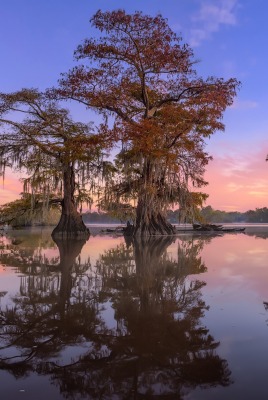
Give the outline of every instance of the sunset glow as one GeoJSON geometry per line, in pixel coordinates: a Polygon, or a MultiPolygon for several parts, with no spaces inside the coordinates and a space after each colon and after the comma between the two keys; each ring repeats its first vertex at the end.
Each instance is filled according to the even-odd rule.
{"type": "MultiPolygon", "coordinates": [[[[226,211],[237,211],[244,212],[251,209],[266,207],[268,202],[268,166],[265,162],[266,152],[264,146],[256,152],[249,153],[243,152],[239,154],[227,154],[227,152],[221,155],[214,155],[213,159],[209,164],[204,178],[210,183],[202,189],[210,195],[205,205],[210,205],[215,209],[226,211]]],[[[8,172],[3,183],[1,183],[0,192],[0,205],[19,198],[22,191],[22,184],[16,177],[15,173],[8,172]]]]}
{"type": "MultiPolygon", "coordinates": [[[[85,38],[95,34],[87,21],[98,9],[111,10],[122,8],[129,12],[137,10],[153,15],[160,13],[167,19],[172,29],[181,36],[183,40],[191,46],[198,62],[195,67],[200,75],[227,78],[234,77],[241,81],[241,89],[232,106],[228,108],[224,116],[225,132],[216,133],[212,138],[208,139],[208,153],[214,157],[208,166],[205,177],[209,184],[204,190],[210,196],[205,204],[224,211],[245,211],[259,207],[266,207],[268,202],[268,164],[265,160],[268,151],[267,134],[268,130],[266,68],[267,27],[266,16],[267,4],[262,1],[262,7],[257,7],[253,1],[240,2],[236,0],[198,0],[193,2],[155,1],[148,1],[138,4],[121,0],[81,2],[66,0],[64,9],[59,3],[53,3],[53,13],[47,2],[31,2],[31,8],[18,0],[3,4],[0,31],[5,40],[0,43],[2,59],[0,69],[2,80],[1,92],[11,92],[26,87],[44,89],[56,85],[61,73],[66,72],[74,66],[73,53],[78,44],[85,38]],[[11,19],[15,22],[11,30],[10,23],[11,19]]],[[[0,205],[18,199],[22,190],[22,185],[17,174],[7,172],[4,183],[0,184],[0,205]]],[[[91,111],[74,105],[72,109],[73,116],[82,122],[97,121],[98,117],[91,111]]]]}
{"type": "Polygon", "coordinates": [[[238,154],[230,154],[216,155],[210,163],[205,176],[209,184],[204,190],[210,194],[206,204],[211,206],[215,209],[227,211],[239,211],[244,212],[251,209],[266,207],[268,198],[268,165],[265,164],[266,151],[264,145],[261,149],[257,149],[257,151],[247,152],[245,151],[238,154]]]}

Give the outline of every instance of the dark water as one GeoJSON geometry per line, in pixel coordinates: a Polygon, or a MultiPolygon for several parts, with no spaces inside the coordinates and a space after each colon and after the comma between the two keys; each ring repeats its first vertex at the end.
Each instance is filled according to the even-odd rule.
{"type": "Polygon", "coordinates": [[[132,242],[119,236],[94,235],[86,242],[52,242],[49,230],[29,230],[8,232],[7,236],[0,239],[0,399],[52,399],[185,399],[189,400],[254,399],[268,399],[268,226],[246,227],[246,233],[227,233],[220,235],[181,233],[176,237],[154,238],[132,242]]]}

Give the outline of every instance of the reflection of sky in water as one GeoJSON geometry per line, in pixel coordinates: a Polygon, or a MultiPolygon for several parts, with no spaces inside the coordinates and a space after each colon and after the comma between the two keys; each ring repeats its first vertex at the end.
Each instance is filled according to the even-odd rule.
{"type": "MultiPolygon", "coordinates": [[[[243,399],[268,399],[267,377],[268,343],[268,313],[264,308],[263,302],[268,300],[268,240],[264,238],[258,238],[244,234],[226,234],[221,237],[207,238],[205,242],[197,238],[193,239],[190,235],[183,235],[175,239],[167,249],[168,258],[172,260],[178,260],[178,251],[187,243],[202,243],[200,251],[197,255],[205,265],[207,272],[191,275],[186,281],[196,280],[205,281],[206,285],[201,289],[202,298],[209,307],[203,318],[204,325],[209,329],[209,333],[221,344],[216,351],[220,357],[227,360],[232,374],[233,384],[223,389],[218,387],[202,390],[197,388],[186,395],[184,399],[195,400],[215,400],[236,399],[242,394],[243,399]]],[[[90,258],[91,273],[96,274],[96,263],[100,255],[124,242],[123,237],[96,236],[90,238],[81,251],[80,260],[81,264],[90,258]]],[[[13,267],[0,265],[0,292],[8,291],[0,300],[2,309],[6,307],[10,298],[19,293],[20,278],[13,267]]],[[[108,330],[116,331],[117,323],[112,302],[108,298],[101,303],[100,316],[105,322],[108,330]]],[[[57,359],[59,361],[67,358],[72,359],[82,354],[85,348],[90,349],[90,343],[83,343],[66,347],[64,351],[57,359]]],[[[46,247],[42,249],[40,254],[48,259],[58,257],[57,248],[51,245],[45,235],[46,247]]],[[[31,241],[22,238],[22,245],[31,247],[31,241]]],[[[7,380],[10,385],[13,379],[9,376],[7,380]]],[[[41,378],[35,377],[36,381],[43,382],[41,378]]],[[[86,290],[86,282],[82,290],[86,290]]],[[[177,312],[176,319],[181,315],[177,312]]],[[[19,389],[16,385],[17,394],[19,389]]],[[[2,377],[7,374],[3,372],[2,377]]]]}
{"type": "Polygon", "coordinates": [[[114,317],[114,310],[110,301],[106,301],[108,302],[103,303],[103,308],[101,312],[102,319],[103,318],[106,322],[107,328],[110,329],[116,329],[117,327],[117,323],[114,317]]]}
{"type": "Polygon", "coordinates": [[[47,399],[56,400],[63,399],[58,393],[58,387],[48,384],[47,377],[40,375],[35,374],[31,374],[23,379],[18,379],[14,377],[9,373],[5,371],[1,371],[1,386],[0,391],[1,399],[16,400],[26,399],[30,399],[47,400],[47,399]]]}
{"type": "Polygon", "coordinates": [[[190,395],[188,399],[214,399],[239,398],[242,392],[242,398],[250,400],[254,398],[265,399],[268,395],[268,389],[265,385],[267,368],[268,346],[268,328],[267,324],[268,314],[264,308],[263,301],[268,301],[268,253],[267,240],[245,235],[228,235],[213,240],[211,244],[207,245],[201,253],[203,259],[209,271],[203,276],[207,283],[203,291],[205,301],[209,304],[210,308],[205,317],[205,324],[210,327],[210,331],[221,343],[219,354],[228,360],[235,384],[227,388],[221,393],[217,388],[205,393],[199,390],[190,395]]]}

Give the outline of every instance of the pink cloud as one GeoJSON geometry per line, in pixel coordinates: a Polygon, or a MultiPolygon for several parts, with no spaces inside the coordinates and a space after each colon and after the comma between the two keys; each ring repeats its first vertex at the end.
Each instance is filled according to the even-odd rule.
{"type": "Polygon", "coordinates": [[[267,150],[264,144],[263,149],[257,149],[254,151],[247,149],[239,149],[239,154],[232,153],[228,154],[214,156],[214,160],[209,165],[205,177],[209,184],[205,191],[210,195],[206,203],[214,208],[229,211],[245,211],[259,207],[264,207],[268,205],[268,165],[265,161],[267,150]]]}
{"type": "Polygon", "coordinates": [[[244,291],[244,294],[252,290],[258,294],[258,298],[267,299],[267,259],[268,253],[267,244],[267,240],[263,239],[256,240],[254,236],[243,235],[243,241],[239,235],[226,234],[223,238],[213,239],[213,244],[206,245],[202,251],[202,257],[208,269],[213,269],[213,274],[206,275],[208,284],[216,288],[218,293],[222,291],[227,292],[229,287],[236,284],[239,289],[239,297],[244,291]]]}

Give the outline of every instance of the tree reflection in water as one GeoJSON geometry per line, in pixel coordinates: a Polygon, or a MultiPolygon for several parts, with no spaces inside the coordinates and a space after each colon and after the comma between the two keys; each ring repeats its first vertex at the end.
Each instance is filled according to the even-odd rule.
{"type": "MultiPolygon", "coordinates": [[[[22,376],[32,372],[50,376],[50,381],[59,386],[63,397],[78,399],[128,399],[157,398],[182,399],[185,393],[198,386],[205,387],[231,384],[230,372],[226,361],[221,359],[216,352],[218,345],[202,322],[203,315],[208,308],[202,299],[201,289],[206,284],[192,276],[207,271],[199,254],[204,241],[191,238],[178,241],[178,258],[174,259],[167,251],[173,240],[170,236],[144,239],[136,239],[131,243],[121,244],[99,256],[96,265],[92,266],[89,261],[82,263],[78,256],[84,243],[80,242],[57,241],[61,260],[56,266],[55,261],[38,269],[27,269],[24,257],[21,266],[16,256],[16,267],[21,271],[21,291],[13,300],[13,305],[1,311],[1,368],[9,371],[16,376],[22,376]],[[114,311],[115,327],[109,326],[104,310],[107,305],[114,311]]],[[[4,255],[6,265],[14,265],[13,254],[4,255]]]]}

